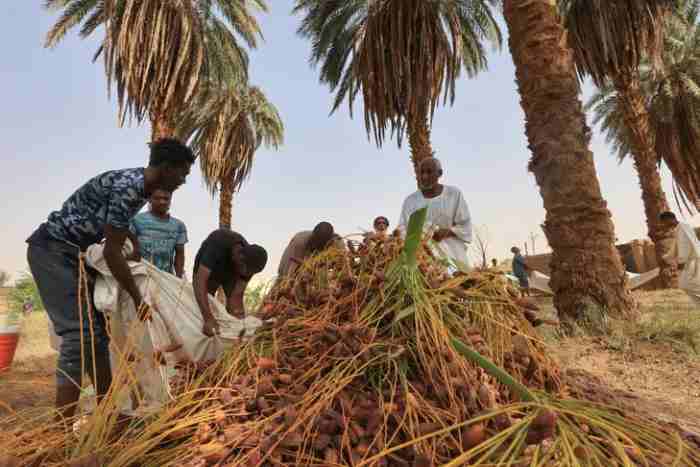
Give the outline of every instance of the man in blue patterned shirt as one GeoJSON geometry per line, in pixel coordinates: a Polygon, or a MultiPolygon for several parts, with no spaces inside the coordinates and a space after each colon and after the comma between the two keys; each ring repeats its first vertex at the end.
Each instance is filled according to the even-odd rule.
{"type": "MultiPolygon", "coordinates": [[[[139,252],[138,242],[129,229],[130,221],[146,203],[155,190],[162,189],[172,192],[185,182],[195,158],[191,150],[179,141],[172,139],[161,139],[151,144],[148,167],[109,171],[92,178],[69,197],[60,210],[52,212],[47,219],[28,239],[28,262],[48,314],[53,324],[56,334],[62,337],[56,372],[56,407],[60,417],[72,418],[79,398],[84,368],[89,372],[99,398],[106,394],[111,384],[111,372],[108,346],[109,342],[104,317],[99,313],[94,314],[92,333],[86,305],[80,311],[77,291],[80,265],[79,255],[91,245],[105,240],[104,257],[114,277],[133,300],[137,308],[144,312],[140,319],[147,319],[147,306],[142,306],[142,297],[122,253],[122,248],[128,236],[134,244],[134,251],[139,252]]],[[[95,279],[89,272],[90,298],[95,279]]],[[[139,259],[137,253],[132,259],[139,259]]]]}
{"type": "Polygon", "coordinates": [[[187,241],[187,232],[185,224],[181,221],[170,215],[169,210],[171,205],[172,193],[161,189],[154,191],[149,200],[150,211],[139,214],[132,219],[130,229],[133,234],[137,237],[140,248],[140,256],[150,262],[159,269],[182,278],[184,274],[185,252],[185,245],[187,241]]]}

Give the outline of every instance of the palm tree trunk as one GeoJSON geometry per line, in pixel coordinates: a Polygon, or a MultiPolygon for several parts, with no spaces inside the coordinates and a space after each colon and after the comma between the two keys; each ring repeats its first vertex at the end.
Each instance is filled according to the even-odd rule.
{"type": "Polygon", "coordinates": [[[565,31],[560,23],[555,3],[550,0],[504,0],[504,14],[509,32],[509,45],[516,71],[516,79],[526,120],[525,130],[532,154],[529,169],[535,175],[546,210],[546,219],[543,228],[552,249],[550,286],[555,294],[554,304],[563,323],[581,319],[588,304],[598,305],[609,313],[629,318],[638,317],[637,308],[627,286],[626,274],[614,243],[615,237],[611,215],[601,194],[592,154],[589,149],[590,131],[586,124],[571,50],[566,46],[565,31]]]}
{"type": "Polygon", "coordinates": [[[625,76],[619,76],[615,81],[615,86],[623,106],[625,123],[632,136],[632,144],[634,163],[639,178],[647,223],[648,235],[654,243],[657,262],[660,269],[660,279],[664,288],[674,288],[678,286],[678,275],[677,264],[669,253],[673,246],[674,234],[673,230],[664,229],[658,216],[669,209],[667,200],[661,184],[661,179],[657,163],[657,158],[652,139],[648,115],[636,71],[625,76]]]}
{"type": "Polygon", "coordinates": [[[430,140],[430,131],[428,121],[427,110],[425,113],[417,112],[417,117],[411,119],[408,126],[409,145],[411,152],[411,161],[417,176],[417,169],[420,162],[425,159],[432,157],[433,153],[430,140]]]}
{"type": "Polygon", "coordinates": [[[233,193],[233,181],[229,176],[221,182],[220,193],[219,220],[219,226],[223,229],[231,229],[233,193]]]}

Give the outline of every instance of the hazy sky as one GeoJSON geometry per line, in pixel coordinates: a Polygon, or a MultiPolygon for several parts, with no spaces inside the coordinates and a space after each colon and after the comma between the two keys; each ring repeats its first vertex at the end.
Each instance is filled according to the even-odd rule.
{"type": "MultiPolygon", "coordinates": [[[[273,276],[283,249],[295,231],[312,228],[319,220],[330,220],[343,235],[369,228],[375,215],[386,215],[395,226],[403,199],[415,189],[407,146],[400,150],[390,141],[381,150],[367,139],[360,111],[352,121],[345,108],[329,117],[332,96],[327,88],[319,84],[317,71],[308,66],[310,44],[296,35],[299,18],[291,16],[292,0],[274,0],[270,14],[260,17],[266,42],[251,54],[251,82],[262,87],[279,109],[286,125],[285,144],[278,152],[259,150],[250,180],[234,198],[233,227],[250,241],[266,246],[271,257],[263,276],[273,276]]],[[[0,269],[16,274],[27,269],[25,238],[80,185],[101,171],[145,165],[147,158],[148,125],[117,128],[115,101],[108,99],[102,63],[91,61],[98,40],[80,40],[74,31],[53,51],[42,47],[44,35],[55,19],[36,1],[6,1],[0,3],[0,41],[4,46],[0,64],[2,181],[0,188],[4,226],[0,248],[0,269]]],[[[468,202],[475,225],[488,227],[491,257],[507,258],[511,244],[522,245],[532,231],[538,233],[537,251],[545,250],[545,238],[539,226],[545,215],[533,176],[527,172],[528,152],[511,57],[506,49],[491,53],[489,70],[472,80],[464,79],[458,84],[456,105],[438,109],[433,125],[432,144],[445,169],[444,183],[460,186],[468,202]]],[[[646,236],[639,186],[631,162],[619,166],[598,133],[592,145],[603,193],[613,214],[617,236],[623,241],[646,236]]],[[[174,194],[172,214],[186,222],[189,232],[187,271],[191,276],[192,259],[203,239],[217,226],[218,203],[205,190],[196,166],[186,186],[174,194]]],[[[671,184],[665,172],[665,186],[670,196],[671,184]]]]}

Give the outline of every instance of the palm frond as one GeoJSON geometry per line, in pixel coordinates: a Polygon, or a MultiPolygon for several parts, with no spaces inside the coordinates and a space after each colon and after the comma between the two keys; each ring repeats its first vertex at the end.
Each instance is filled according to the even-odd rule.
{"type": "MultiPolygon", "coordinates": [[[[673,175],[675,193],[679,206],[687,208],[700,202],[700,160],[696,157],[700,148],[700,93],[700,30],[697,23],[699,2],[695,0],[684,0],[674,14],[665,18],[665,34],[660,57],[662,65],[661,69],[654,69],[648,57],[644,55],[636,72],[640,80],[648,112],[652,139],[659,162],[664,161],[673,175]]],[[[598,124],[621,161],[632,153],[632,135],[624,120],[623,109],[616,92],[609,79],[599,86],[599,91],[588,101],[586,109],[594,112],[594,123],[598,124]]]]}
{"type": "Polygon", "coordinates": [[[212,194],[217,193],[225,180],[231,183],[234,190],[238,189],[250,174],[253,164],[254,154],[261,145],[277,149],[283,142],[284,127],[278,111],[259,88],[232,84],[225,86],[209,83],[198,95],[194,103],[180,118],[178,133],[191,141],[192,148],[199,159],[204,181],[212,194]]]}
{"type": "Polygon", "coordinates": [[[88,14],[104,2],[97,0],[47,0],[45,4],[45,8],[52,10],[64,9],[58,21],[52,27],[47,34],[45,41],[45,47],[55,47],[63,38],[68,31],[77,25],[81,23],[88,14]]]}
{"type": "Polygon", "coordinates": [[[176,103],[187,106],[196,88],[206,74],[207,64],[202,22],[190,2],[167,2],[148,0],[139,1],[135,0],[106,0],[105,5],[106,18],[103,56],[109,89],[115,85],[122,124],[127,114],[140,122],[149,112],[153,115],[162,115],[176,103]]]}
{"type": "Polygon", "coordinates": [[[611,147],[620,162],[624,161],[632,152],[631,134],[625,122],[621,103],[619,102],[617,93],[612,85],[606,85],[598,90],[585,105],[586,112],[593,112],[593,123],[599,126],[601,131],[605,136],[606,141],[611,147]]]}
{"type": "Polygon", "coordinates": [[[105,22],[104,1],[99,1],[94,11],[88,19],[86,19],[80,32],[80,36],[84,38],[88,37],[101,25],[105,22]]]}
{"type": "Polygon", "coordinates": [[[115,87],[119,110],[120,122],[123,123],[127,116],[140,122],[146,115],[169,119],[177,112],[177,108],[188,104],[198,86],[206,79],[222,82],[234,81],[245,82],[248,78],[248,57],[244,46],[255,48],[263,33],[252,11],[267,11],[265,0],[46,0],[45,7],[52,10],[63,10],[60,18],[47,35],[46,46],[55,46],[70,29],[83,23],[79,34],[83,37],[91,36],[100,26],[105,26],[105,35],[94,58],[103,58],[108,81],[108,91],[115,87]]]}
{"type": "Polygon", "coordinates": [[[655,91],[650,100],[650,111],[657,121],[655,126],[656,152],[660,159],[664,161],[672,173],[677,194],[685,205],[692,204],[697,208],[700,200],[700,122],[699,104],[700,105],[700,29],[697,22],[699,4],[697,0],[684,1],[676,16],[668,20],[668,33],[665,42],[663,73],[658,76],[655,83],[655,91]]]}
{"type": "Polygon", "coordinates": [[[677,0],[558,0],[560,8],[568,33],[569,44],[573,50],[578,73],[581,77],[590,76],[598,86],[602,86],[608,78],[620,76],[637,69],[643,58],[647,56],[655,66],[659,66],[659,55],[662,49],[664,19],[672,12],[677,0]]]}
{"type": "Polygon", "coordinates": [[[366,131],[381,145],[388,130],[397,133],[399,145],[409,117],[432,115],[440,100],[452,103],[455,97],[455,83],[463,71],[472,76],[487,66],[484,43],[488,42],[500,47],[502,40],[501,34],[490,8],[495,2],[488,0],[379,0],[368,2],[364,0],[297,0],[293,12],[303,16],[298,33],[311,41],[311,65],[320,66],[320,80],[336,92],[331,114],[347,100],[352,115],[354,100],[361,94],[364,106],[366,131]]]}

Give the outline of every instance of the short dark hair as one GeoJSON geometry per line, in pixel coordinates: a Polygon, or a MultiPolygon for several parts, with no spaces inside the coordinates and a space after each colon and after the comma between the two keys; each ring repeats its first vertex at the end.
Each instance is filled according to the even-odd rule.
{"type": "Polygon", "coordinates": [[[510,251],[513,253],[515,253],[521,250],[518,247],[514,246],[513,246],[510,251]]]}
{"type": "Polygon", "coordinates": [[[388,227],[389,225],[389,220],[384,216],[379,216],[375,218],[373,222],[373,225],[376,225],[377,222],[381,220],[385,221],[388,227]]]}
{"type": "Polygon", "coordinates": [[[265,267],[267,263],[268,257],[266,250],[262,246],[255,244],[251,245],[248,245],[243,248],[243,254],[245,262],[251,275],[261,272],[265,267]]]}
{"type": "Polygon", "coordinates": [[[180,141],[174,138],[162,138],[149,144],[150,148],[149,166],[158,166],[163,164],[178,165],[186,163],[193,164],[196,158],[192,150],[186,145],[180,141]]]}
{"type": "Polygon", "coordinates": [[[334,229],[331,223],[325,222],[321,222],[316,225],[312,232],[307,248],[312,251],[319,251],[325,248],[332,239],[334,235],[334,229]]]}
{"type": "Polygon", "coordinates": [[[659,219],[663,221],[668,221],[672,220],[677,222],[677,219],[674,213],[669,211],[665,211],[660,214],[659,219]]]}
{"type": "Polygon", "coordinates": [[[172,191],[165,188],[160,188],[160,187],[154,189],[151,194],[151,198],[153,196],[158,192],[162,192],[172,196],[173,192],[172,191]]]}

